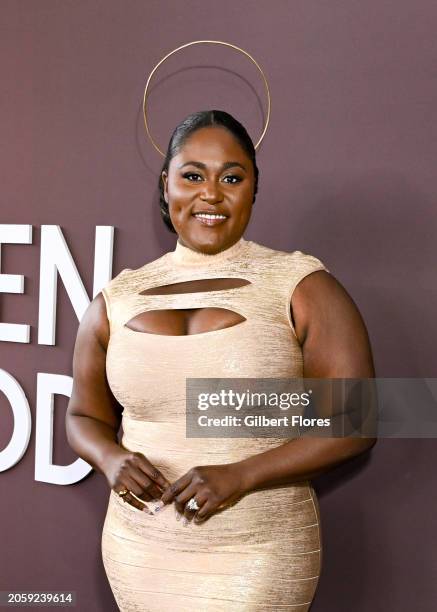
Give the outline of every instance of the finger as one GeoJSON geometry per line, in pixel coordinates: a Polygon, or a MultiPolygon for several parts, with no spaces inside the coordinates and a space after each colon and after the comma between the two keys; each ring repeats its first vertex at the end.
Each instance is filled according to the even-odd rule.
{"type": "Polygon", "coordinates": [[[123,496],[123,501],[128,504],[138,509],[143,510],[144,508],[144,504],[140,502],[139,502],[130,492],[123,496]]]}
{"type": "Polygon", "coordinates": [[[129,500],[131,501],[131,505],[133,505],[144,511],[144,512],[148,514],[155,515],[161,508],[155,504],[152,505],[153,501],[145,501],[140,498],[130,491],[129,494],[129,500]]]}
{"type": "Polygon", "coordinates": [[[165,503],[163,504],[171,503],[178,494],[186,487],[191,483],[191,476],[187,473],[174,482],[169,485],[165,490],[160,499],[165,503]]]}
{"type": "Polygon", "coordinates": [[[148,460],[144,455],[140,454],[139,457],[139,467],[149,478],[152,481],[161,489],[160,494],[161,494],[163,490],[171,484],[169,480],[163,475],[161,471],[148,460]]]}
{"type": "Polygon", "coordinates": [[[136,482],[131,478],[130,474],[126,474],[123,476],[122,487],[123,489],[127,489],[129,491],[136,491],[138,486],[136,482]]]}
{"type": "Polygon", "coordinates": [[[147,514],[152,514],[146,504],[138,500],[133,496],[131,492],[127,492],[122,498],[124,502],[129,504],[141,511],[143,511],[147,514]]]}
{"type": "Polygon", "coordinates": [[[195,511],[187,508],[187,505],[190,499],[195,498],[196,494],[198,495],[198,491],[197,486],[193,483],[189,483],[191,484],[175,497],[174,502],[177,508],[180,508],[181,513],[183,513],[187,518],[191,518],[195,511]]]}
{"type": "MultiPolygon", "coordinates": [[[[148,494],[144,490],[136,481],[132,476],[132,472],[131,472],[123,477],[123,484],[124,488],[128,489],[130,493],[134,493],[138,497],[145,495],[145,493],[148,494]]],[[[146,498],[145,496],[145,501],[150,501],[146,498]]]]}
{"type": "Polygon", "coordinates": [[[202,520],[198,518],[198,514],[202,509],[205,513],[204,509],[207,503],[207,499],[203,504],[199,503],[198,499],[196,497],[195,499],[199,508],[198,510],[189,510],[185,505],[185,512],[183,516],[182,524],[185,526],[193,522],[198,523],[202,522],[202,520]]]}
{"type": "Polygon", "coordinates": [[[202,497],[202,496],[198,494],[193,496],[189,499],[194,499],[198,507],[197,509],[192,509],[188,508],[189,500],[185,505],[184,518],[192,523],[199,513],[208,501],[206,496],[202,497]]]}
{"type": "Polygon", "coordinates": [[[143,498],[148,501],[155,499],[160,498],[162,492],[155,483],[150,480],[140,469],[136,467],[132,467],[129,477],[136,482],[136,488],[132,489],[137,496],[143,498]]]}
{"type": "Polygon", "coordinates": [[[213,504],[211,503],[207,500],[200,508],[196,513],[196,514],[193,518],[193,523],[198,524],[202,523],[208,519],[211,515],[213,511],[213,504]]]}

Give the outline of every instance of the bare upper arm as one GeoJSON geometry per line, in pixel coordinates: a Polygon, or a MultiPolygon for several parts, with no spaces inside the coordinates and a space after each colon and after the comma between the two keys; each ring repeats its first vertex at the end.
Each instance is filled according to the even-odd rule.
{"type": "Polygon", "coordinates": [[[375,376],[371,347],[366,326],[356,305],[341,283],[326,271],[322,270],[308,275],[300,282],[293,293],[292,302],[296,333],[302,347],[304,366],[304,376],[308,378],[371,378],[375,376]]]}
{"type": "Polygon", "coordinates": [[[73,386],[72,393],[67,410],[67,414],[74,415],[88,416],[104,422],[118,430],[120,425],[122,408],[113,395],[107,381],[106,374],[106,352],[109,339],[109,327],[103,295],[99,293],[91,302],[81,320],[76,338],[73,357],[73,386]]]}

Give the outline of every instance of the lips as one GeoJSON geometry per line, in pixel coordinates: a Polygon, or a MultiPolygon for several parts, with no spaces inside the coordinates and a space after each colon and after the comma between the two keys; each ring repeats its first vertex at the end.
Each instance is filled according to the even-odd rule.
{"type": "Polygon", "coordinates": [[[229,216],[224,213],[222,213],[216,210],[202,210],[198,211],[195,211],[193,214],[192,212],[193,216],[200,214],[213,215],[229,216]]]}
{"type": "Polygon", "coordinates": [[[214,226],[219,225],[223,223],[227,220],[227,216],[216,212],[218,211],[211,212],[203,211],[199,211],[193,214],[194,218],[202,225],[207,226],[214,226]],[[198,215],[210,215],[207,217],[198,215]],[[222,216],[216,216],[220,214],[222,216]]]}

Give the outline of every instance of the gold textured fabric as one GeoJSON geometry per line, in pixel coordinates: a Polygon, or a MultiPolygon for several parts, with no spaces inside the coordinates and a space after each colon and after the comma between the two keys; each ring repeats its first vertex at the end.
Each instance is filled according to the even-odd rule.
{"type": "MultiPolygon", "coordinates": [[[[291,378],[303,376],[302,352],[294,331],[290,314],[290,298],[299,281],[312,271],[327,269],[318,258],[300,251],[288,252],[275,250],[243,238],[221,253],[211,255],[195,252],[177,242],[175,250],[137,269],[124,269],[103,290],[110,327],[106,366],[108,382],[114,395],[123,407],[121,446],[142,453],[172,482],[194,466],[235,462],[287,442],[279,438],[186,438],[185,394],[187,377],[291,378]],[[133,317],[149,309],[223,307],[241,314],[247,320],[227,328],[191,335],[161,335],[132,330],[124,325],[133,317]],[[197,279],[231,277],[245,279],[251,283],[237,288],[165,295],[139,295],[146,289],[197,279]]],[[[307,611],[313,599],[321,570],[321,540],[318,502],[310,481],[290,485],[269,487],[247,493],[236,503],[217,512],[202,524],[185,526],[175,518],[174,505],[170,504],[155,515],[149,515],[126,503],[111,489],[101,540],[104,567],[119,609],[123,612],[225,612],[247,612],[271,610],[307,611]]]]}

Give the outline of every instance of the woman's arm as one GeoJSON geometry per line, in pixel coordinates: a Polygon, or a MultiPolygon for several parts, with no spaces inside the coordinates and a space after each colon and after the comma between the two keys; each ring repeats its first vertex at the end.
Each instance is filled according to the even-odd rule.
{"type": "MultiPolygon", "coordinates": [[[[353,300],[339,282],[326,271],[317,271],[305,277],[296,288],[292,297],[292,306],[296,333],[302,348],[305,378],[371,378],[375,376],[372,354],[368,335],[364,322],[353,300]]],[[[242,469],[245,491],[311,479],[337,465],[371,448],[376,443],[376,438],[328,438],[302,437],[243,460],[239,464],[242,469]]]]}
{"type": "Polygon", "coordinates": [[[122,409],[109,389],[106,378],[106,351],[109,338],[109,327],[104,299],[100,292],[92,301],[81,320],[76,339],[73,358],[73,388],[66,415],[66,431],[69,444],[74,451],[98,471],[103,473],[106,464],[111,456],[121,454],[122,450],[118,443],[117,434],[120,426],[122,409]]]}

